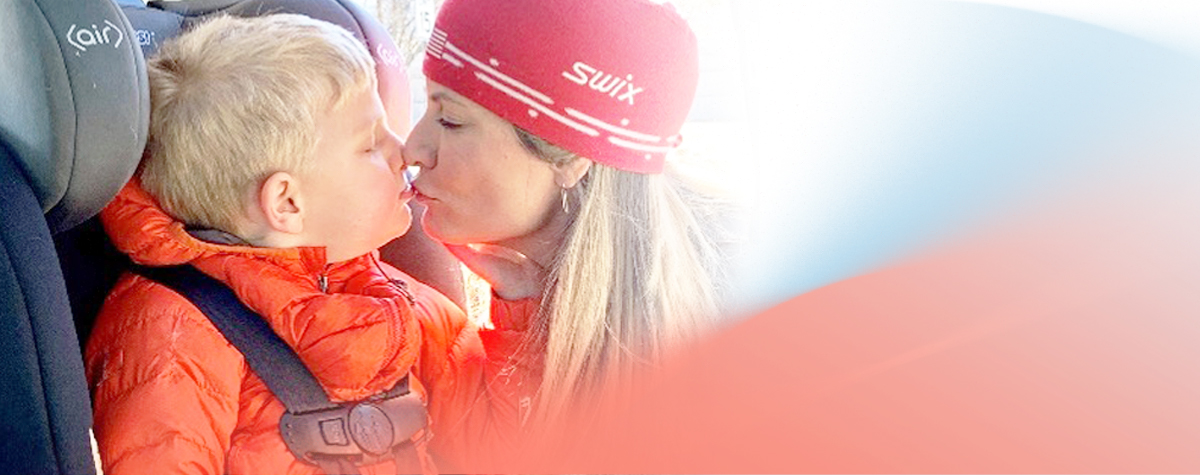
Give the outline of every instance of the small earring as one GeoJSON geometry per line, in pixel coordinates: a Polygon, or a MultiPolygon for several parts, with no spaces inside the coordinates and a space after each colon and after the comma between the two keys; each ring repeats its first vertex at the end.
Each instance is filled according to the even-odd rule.
{"type": "Polygon", "coordinates": [[[564,213],[569,214],[570,212],[567,188],[563,186],[560,190],[561,198],[561,203],[564,213]]]}

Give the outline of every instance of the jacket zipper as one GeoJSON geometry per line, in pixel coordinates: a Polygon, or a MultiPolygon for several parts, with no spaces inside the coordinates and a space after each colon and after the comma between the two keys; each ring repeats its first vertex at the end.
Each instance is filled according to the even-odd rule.
{"type": "MultiPolygon", "coordinates": [[[[389,278],[388,280],[396,287],[408,302],[409,304],[414,306],[417,304],[414,296],[408,288],[407,282],[399,279],[393,279],[389,278]]],[[[328,293],[328,278],[326,274],[323,273],[317,276],[317,281],[319,288],[322,293],[328,293]]],[[[383,270],[376,260],[375,264],[383,274],[383,270]]]]}
{"type": "Polygon", "coordinates": [[[408,288],[407,282],[399,279],[394,279],[389,276],[375,256],[372,255],[371,260],[382,276],[387,279],[392,285],[398,289],[412,307],[416,305],[416,301],[414,296],[408,288]]]}
{"type": "Polygon", "coordinates": [[[415,306],[416,304],[415,298],[408,288],[407,282],[399,279],[389,279],[397,288],[406,299],[411,306],[415,306]]]}

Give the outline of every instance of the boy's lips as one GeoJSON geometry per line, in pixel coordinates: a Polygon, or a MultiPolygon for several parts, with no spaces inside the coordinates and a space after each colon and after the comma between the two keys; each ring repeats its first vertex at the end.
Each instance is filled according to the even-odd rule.
{"type": "Polygon", "coordinates": [[[430,197],[422,192],[419,188],[414,185],[412,188],[415,193],[415,199],[420,202],[432,200],[436,200],[434,198],[430,197]]]}
{"type": "Polygon", "coordinates": [[[409,169],[404,169],[403,174],[405,187],[400,196],[401,201],[405,201],[406,202],[417,197],[419,193],[414,184],[415,178],[415,174],[409,169]]]}

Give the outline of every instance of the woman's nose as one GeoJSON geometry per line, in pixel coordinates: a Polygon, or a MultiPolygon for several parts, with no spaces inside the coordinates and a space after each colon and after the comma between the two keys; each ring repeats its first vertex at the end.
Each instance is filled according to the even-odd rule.
{"type": "Polygon", "coordinates": [[[407,167],[418,167],[422,169],[428,169],[436,166],[436,142],[430,131],[427,118],[423,117],[414,127],[410,133],[403,148],[403,154],[405,163],[407,167]]]}

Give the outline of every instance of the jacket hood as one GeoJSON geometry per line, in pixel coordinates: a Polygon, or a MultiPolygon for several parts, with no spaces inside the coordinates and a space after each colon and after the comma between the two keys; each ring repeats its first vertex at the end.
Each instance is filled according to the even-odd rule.
{"type": "Polygon", "coordinates": [[[100,219],[107,233],[117,249],[131,258],[134,263],[150,266],[166,266],[187,264],[203,258],[221,255],[236,254],[248,255],[274,263],[296,273],[307,274],[320,273],[327,270],[324,247],[270,248],[214,244],[200,240],[188,233],[183,223],[168,215],[152,196],[141,187],[139,181],[134,179],[126,185],[100,213],[100,219]]]}

